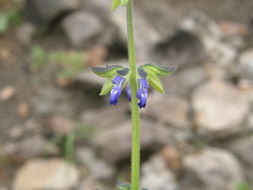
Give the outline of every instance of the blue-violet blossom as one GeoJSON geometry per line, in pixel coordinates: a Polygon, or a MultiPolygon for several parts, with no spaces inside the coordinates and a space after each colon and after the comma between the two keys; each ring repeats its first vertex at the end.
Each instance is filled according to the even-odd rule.
{"type": "Polygon", "coordinates": [[[126,93],[129,101],[131,101],[131,89],[129,84],[128,84],[126,89],[126,93]]]}
{"type": "Polygon", "coordinates": [[[121,94],[122,88],[122,86],[125,80],[126,79],[118,75],[112,80],[112,82],[114,85],[114,86],[111,91],[110,94],[110,104],[112,105],[116,105],[121,94]]]}
{"type": "Polygon", "coordinates": [[[140,100],[138,103],[138,105],[140,108],[144,108],[146,105],[148,93],[149,86],[148,82],[146,78],[140,78],[139,81],[139,89],[138,89],[136,97],[140,100]]]}

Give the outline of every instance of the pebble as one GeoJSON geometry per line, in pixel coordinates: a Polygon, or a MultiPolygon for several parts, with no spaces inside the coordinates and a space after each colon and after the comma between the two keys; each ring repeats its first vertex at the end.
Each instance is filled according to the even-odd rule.
{"type": "Polygon", "coordinates": [[[30,113],[30,109],[29,105],[25,102],[22,102],[18,104],[17,113],[18,111],[18,116],[21,118],[27,118],[28,117],[30,113]]]}
{"type": "Polygon", "coordinates": [[[6,86],[0,90],[0,100],[5,101],[9,100],[13,98],[15,94],[15,88],[12,86],[6,86]]]}
{"type": "Polygon", "coordinates": [[[141,183],[142,187],[144,187],[148,189],[163,190],[177,190],[177,184],[175,180],[175,178],[173,174],[167,167],[167,165],[165,159],[158,155],[157,155],[155,156],[154,156],[149,160],[143,164],[142,171],[141,183]]]}
{"type": "Polygon", "coordinates": [[[74,128],[74,123],[71,119],[58,115],[56,115],[52,117],[46,122],[48,123],[47,127],[49,131],[56,135],[65,135],[71,132],[74,128]]]}
{"type": "Polygon", "coordinates": [[[13,185],[13,190],[24,190],[47,189],[51,189],[58,190],[69,189],[78,184],[79,176],[79,172],[73,165],[68,163],[61,159],[55,158],[50,159],[33,159],[26,162],[17,172],[14,178],[13,185]]]}
{"type": "Polygon", "coordinates": [[[243,130],[240,124],[244,121],[249,113],[249,101],[246,94],[227,82],[220,80],[212,80],[198,87],[194,92],[192,98],[193,105],[193,109],[195,114],[195,121],[199,128],[199,133],[209,135],[213,137],[221,137],[226,136],[237,133],[243,130]]]}
{"type": "Polygon", "coordinates": [[[181,187],[183,189],[192,187],[198,189],[207,189],[213,190],[217,189],[228,190],[234,190],[236,183],[244,180],[243,172],[240,164],[236,157],[228,151],[221,149],[209,147],[198,153],[186,156],[183,159],[183,164],[185,168],[185,179],[189,184],[186,183],[185,186],[181,187]]]}
{"type": "Polygon", "coordinates": [[[87,12],[83,11],[79,11],[72,14],[65,18],[62,23],[63,28],[73,47],[80,47],[88,43],[91,39],[96,37],[97,36],[102,33],[103,29],[102,23],[101,22],[99,18],[94,14],[87,12]]]}
{"type": "Polygon", "coordinates": [[[144,109],[144,113],[148,116],[152,117],[161,122],[169,124],[172,126],[180,128],[189,129],[191,125],[190,118],[189,120],[188,114],[190,110],[190,106],[187,100],[179,97],[167,94],[163,95],[157,92],[155,92],[149,95],[147,106],[145,110],[144,109]]]}

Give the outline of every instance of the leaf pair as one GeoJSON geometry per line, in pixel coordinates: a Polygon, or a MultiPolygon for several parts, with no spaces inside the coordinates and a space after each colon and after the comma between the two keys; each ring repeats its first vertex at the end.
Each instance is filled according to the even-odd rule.
{"type": "Polygon", "coordinates": [[[161,76],[165,76],[170,74],[176,71],[177,67],[175,66],[171,66],[165,67],[167,66],[162,66],[151,64],[146,64],[142,66],[141,66],[138,71],[139,71],[139,75],[143,75],[145,72],[147,74],[147,78],[150,85],[156,90],[162,93],[164,93],[164,89],[162,84],[159,78],[157,77],[161,76]],[[144,73],[143,72],[144,70],[144,73]]]}
{"type": "Polygon", "coordinates": [[[117,7],[121,6],[119,5],[126,6],[128,4],[129,0],[113,0],[111,9],[112,9],[113,12],[117,7]]]}

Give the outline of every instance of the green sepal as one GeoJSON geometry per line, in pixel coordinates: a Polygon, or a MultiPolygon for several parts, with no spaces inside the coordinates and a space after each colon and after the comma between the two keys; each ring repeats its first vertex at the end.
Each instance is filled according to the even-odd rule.
{"type": "Polygon", "coordinates": [[[162,93],[163,93],[165,92],[162,84],[160,80],[156,75],[154,72],[150,71],[149,70],[147,78],[150,85],[156,90],[162,93]]]}
{"type": "Polygon", "coordinates": [[[113,11],[119,6],[121,5],[121,0],[113,0],[111,8],[112,12],[113,11]]]}
{"type": "Polygon", "coordinates": [[[177,67],[178,66],[163,66],[152,64],[148,63],[150,64],[146,64],[142,66],[141,66],[147,73],[152,72],[156,75],[159,76],[165,76],[172,73],[176,71],[177,67]]]}
{"type": "Polygon", "coordinates": [[[117,65],[110,65],[112,66],[100,67],[91,67],[91,70],[97,75],[101,77],[107,78],[111,78],[111,77],[116,75],[118,70],[124,69],[122,68],[124,67],[117,65]]]}
{"type": "Polygon", "coordinates": [[[105,82],[103,86],[99,95],[101,96],[105,95],[110,92],[113,87],[114,86],[112,82],[113,78],[108,78],[105,82]]]}

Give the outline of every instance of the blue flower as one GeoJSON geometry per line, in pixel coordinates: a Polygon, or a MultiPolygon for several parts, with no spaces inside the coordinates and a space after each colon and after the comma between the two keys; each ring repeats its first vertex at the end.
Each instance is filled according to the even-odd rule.
{"type": "Polygon", "coordinates": [[[128,84],[126,89],[126,93],[129,101],[131,101],[131,89],[129,84],[128,84]]]}
{"type": "Polygon", "coordinates": [[[148,93],[149,86],[148,82],[146,78],[140,78],[139,81],[139,89],[138,89],[136,97],[140,100],[138,103],[139,108],[144,108],[146,105],[148,93]]]}
{"type": "Polygon", "coordinates": [[[114,86],[111,91],[110,94],[110,104],[112,105],[116,105],[121,94],[122,88],[122,86],[125,80],[126,79],[118,75],[112,80],[112,82],[114,85],[114,86]]]}

